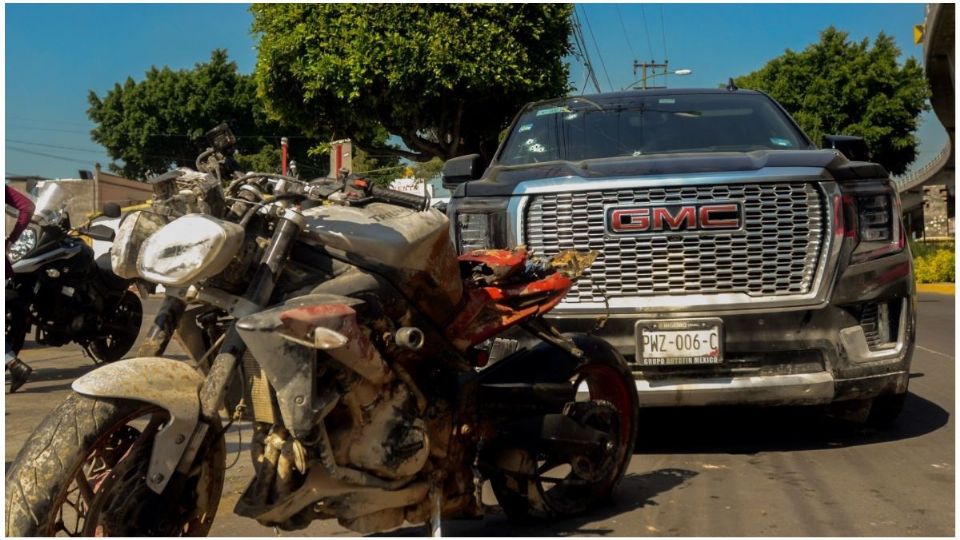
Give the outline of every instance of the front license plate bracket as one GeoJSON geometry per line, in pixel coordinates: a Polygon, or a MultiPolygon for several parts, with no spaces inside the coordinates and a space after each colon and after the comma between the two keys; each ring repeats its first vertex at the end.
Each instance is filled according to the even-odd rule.
{"type": "Polygon", "coordinates": [[[723,322],[718,318],[696,319],[640,320],[635,324],[636,354],[636,363],[641,366],[712,365],[723,364],[724,343],[723,322]]]}

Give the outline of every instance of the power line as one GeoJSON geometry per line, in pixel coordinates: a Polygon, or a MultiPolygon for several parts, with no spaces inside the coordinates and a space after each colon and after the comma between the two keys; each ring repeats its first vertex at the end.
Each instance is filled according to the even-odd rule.
{"type": "Polygon", "coordinates": [[[75,151],[99,154],[105,154],[105,151],[99,150],[78,148],[74,147],[61,146],[42,143],[31,141],[26,141],[8,138],[7,142],[26,144],[43,147],[75,151]]]}
{"type": "Polygon", "coordinates": [[[668,61],[667,44],[665,30],[663,15],[663,7],[661,3],[660,8],[660,14],[661,32],[663,41],[664,57],[664,62],[667,63],[668,61]]]}
{"type": "Polygon", "coordinates": [[[650,55],[651,61],[653,61],[652,43],[651,43],[649,30],[645,14],[644,6],[641,3],[640,7],[641,11],[641,15],[643,22],[647,41],[648,45],[648,51],[650,55]]]}
{"type": "Polygon", "coordinates": [[[637,57],[632,47],[627,30],[626,30],[622,15],[618,5],[615,4],[615,6],[620,25],[623,32],[629,49],[631,53],[632,58],[636,59],[637,57]]]}
{"type": "Polygon", "coordinates": [[[596,51],[609,86],[612,92],[613,86],[608,74],[602,55],[601,51],[599,47],[596,39],[592,31],[592,27],[589,21],[585,8],[583,8],[583,16],[586,23],[588,31],[594,44],[596,51]]]}
{"type": "Polygon", "coordinates": [[[62,132],[69,133],[86,134],[90,133],[87,131],[70,130],[57,128],[28,127],[26,126],[11,126],[12,128],[17,129],[23,129],[43,131],[62,132]]]}
{"type": "Polygon", "coordinates": [[[88,165],[90,164],[90,161],[86,161],[77,159],[67,158],[61,156],[40,152],[9,146],[5,147],[9,150],[33,155],[77,163],[88,165]]]}
{"type": "MultiPolygon", "coordinates": [[[[598,93],[602,92],[589,56],[589,51],[586,45],[582,30],[582,26],[579,20],[579,16],[575,8],[573,12],[572,27],[572,31],[575,43],[580,52],[586,71],[588,79],[593,83],[595,88],[598,93]]],[[[583,86],[585,91],[586,85],[583,86]]]]}

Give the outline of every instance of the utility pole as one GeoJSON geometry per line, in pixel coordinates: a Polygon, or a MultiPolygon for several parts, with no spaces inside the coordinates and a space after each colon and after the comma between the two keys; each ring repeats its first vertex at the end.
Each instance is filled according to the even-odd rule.
{"type": "Polygon", "coordinates": [[[654,88],[666,88],[666,86],[648,86],[647,81],[648,77],[665,76],[668,74],[668,61],[665,60],[663,63],[657,63],[653,61],[649,63],[644,62],[640,63],[634,60],[633,67],[634,76],[636,76],[638,68],[642,70],[642,74],[640,80],[643,89],[654,88]],[[648,69],[652,72],[648,75],[648,69]]]}

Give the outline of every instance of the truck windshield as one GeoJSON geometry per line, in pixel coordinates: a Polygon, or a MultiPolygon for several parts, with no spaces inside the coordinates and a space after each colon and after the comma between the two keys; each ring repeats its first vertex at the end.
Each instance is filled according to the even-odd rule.
{"type": "Polygon", "coordinates": [[[507,166],[557,160],[574,161],[618,157],[635,157],[652,154],[698,152],[742,152],[765,149],[795,149],[808,147],[808,142],[769,98],[759,94],[714,93],[710,94],[684,94],[631,97],[615,102],[578,98],[538,105],[524,112],[515,124],[499,157],[499,162],[507,166]]]}

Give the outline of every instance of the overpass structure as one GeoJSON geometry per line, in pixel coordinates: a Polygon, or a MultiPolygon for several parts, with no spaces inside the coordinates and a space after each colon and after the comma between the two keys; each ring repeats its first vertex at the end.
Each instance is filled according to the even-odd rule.
{"type": "Polygon", "coordinates": [[[931,91],[930,101],[935,114],[947,132],[948,139],[943,149],[927,163],[911,172],[894,179],[901,194],[901,202],[907,231],[915,237],[953,235],[955,184],[954,176],[955,118],[954,68],[955,42],[955,4],[930,3],[926,5],[922,36],[924,52],[924,64],[931,91]]]}

